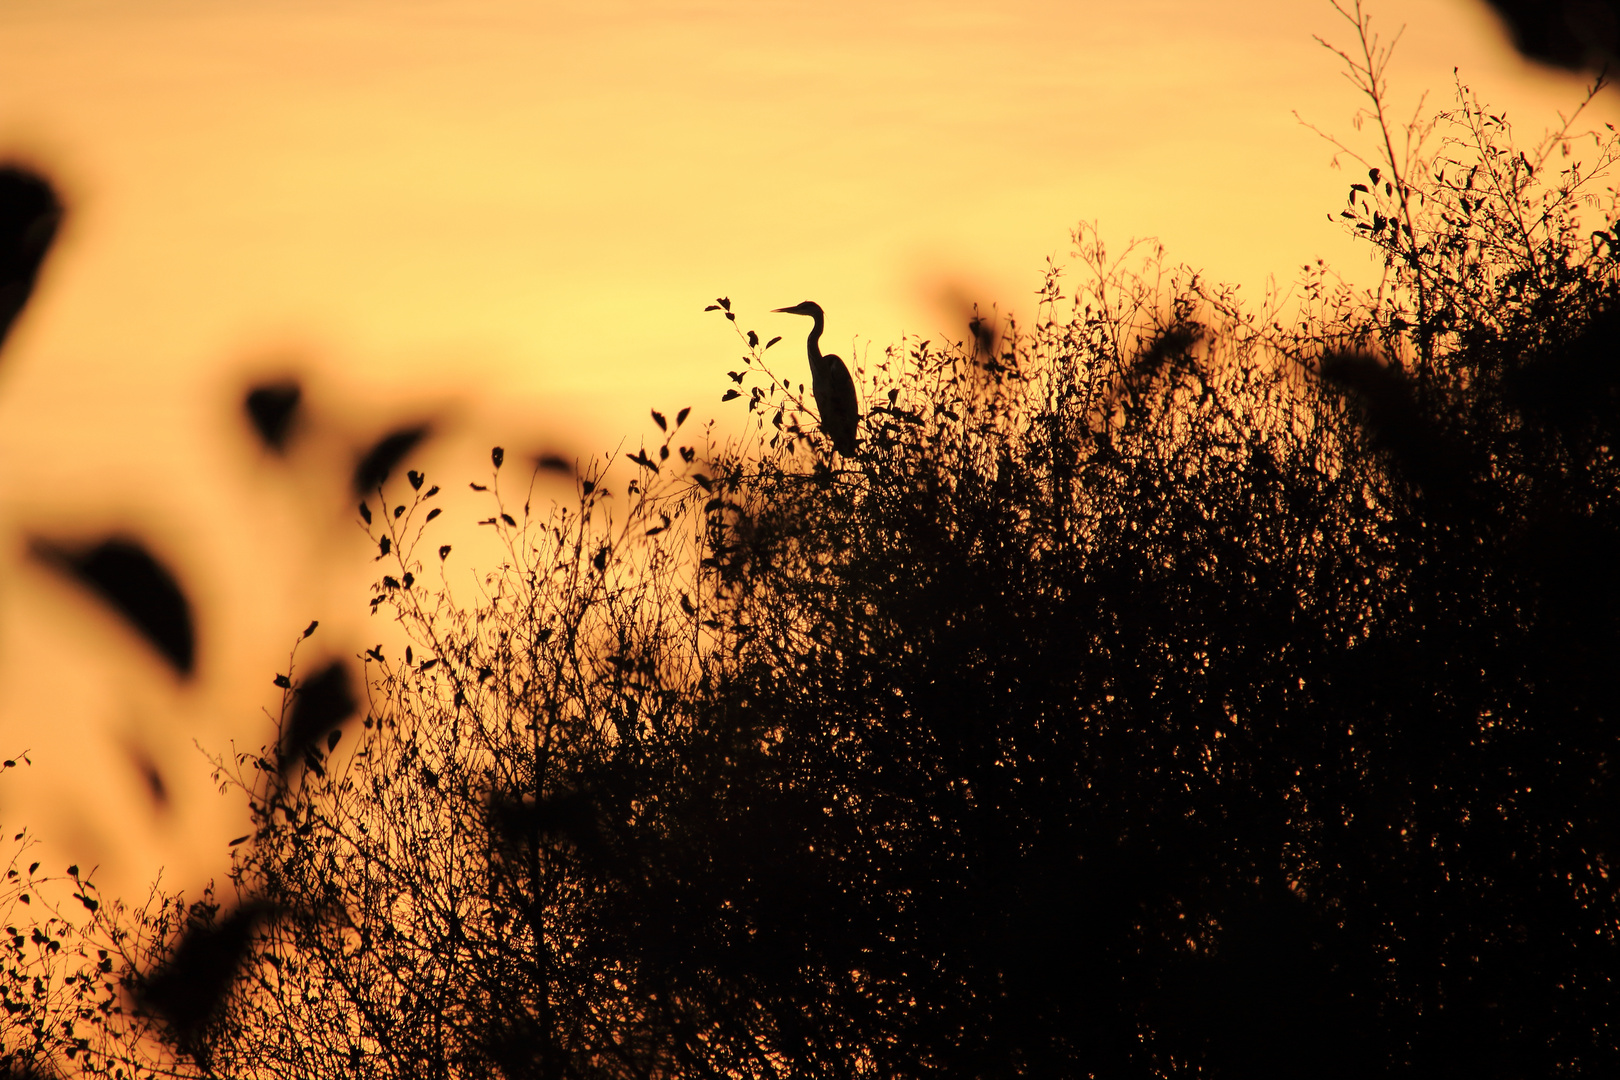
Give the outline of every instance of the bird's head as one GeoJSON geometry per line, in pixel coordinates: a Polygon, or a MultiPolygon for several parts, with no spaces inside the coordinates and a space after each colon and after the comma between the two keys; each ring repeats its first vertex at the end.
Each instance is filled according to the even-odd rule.
{"type": "Polygon", "coordinates": [[[793,306],[773,310],[774,313],[784,313],[808,316],[819,319],[823,317],[823,311],[819,304],[807,300],[793,306]]]}

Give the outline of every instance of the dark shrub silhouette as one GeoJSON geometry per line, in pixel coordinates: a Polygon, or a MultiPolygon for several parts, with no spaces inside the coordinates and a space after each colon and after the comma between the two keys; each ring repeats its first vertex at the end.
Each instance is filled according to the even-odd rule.
{"type": "MultiPolygon", "coordinates": [[[[1615,611],[1620,592],[1614,377],[1602,334],[1617,316],[1615,205],[1582,202],[1618,149],[1610,137],[1583,164],[1560,155],[1574,128],[1523,150],[1469,92],[1407,144],[1382,121],[1386,57],[1355,10],[1356,47],[1339,53],[1366,94],[1384,152],[1351,183],[1343,220],[1386,258],[1380,291],[1359,293],[1307,267],[1297,317],[1251,310],[1149,247],[1111,255],[1089,228],[1076,233],[1078,282],[1051,271],[1035,318],[961,344],[909,342],[865,371],[856,453],[834,456],[806,406],[802,365],[739,327],[747,354],[727,394],[754,424],[747,438],[722,445],[657,411],[655,442],[628,455],[630,478],[586,470],[574,505],[547,515],[511,505],[497,448],[487,518],[507,557],[463,585],[430,533],[438,491],[421,477],[362,516],[387,565],[371,605],[396,617],[395,637],[366,651],[366,716],[347,747],[302,729],[289,668],[277,742],[218,764],[251,798],[254,830],[235,849],[234,883],[248,909],[280,912],[247,935],[237,993],[216,994],[168,1067],[229,1077],[1610,1076],[1620,1069],[1616,990],[1615,611]]],[[[133,971],[147,971],[186,909],[171,901],[122,950],[133,971]]]]}

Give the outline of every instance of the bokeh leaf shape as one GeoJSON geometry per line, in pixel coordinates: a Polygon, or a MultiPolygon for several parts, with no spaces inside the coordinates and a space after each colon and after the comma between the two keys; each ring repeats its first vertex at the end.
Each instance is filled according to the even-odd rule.
{"type": "Polygon", "coordinates": [[[1583,0],[1579,2],[1547,3],[1543,0],[1486,0],[1503,22],[1516,48],[1530,59],[1569,70],[1599,70],[1612,61],[1620,47],[1620,3],[1615,0],[1583,0]]]}
{"type": "Polygon", "coordinates": [[[250,423],[266,447],[276,453],[283,453],[298,417],[302,394],[301,386],[293,379],[255,386],[247,393],[244,404],[250,423]]]}
{"type": "Polygon", "coordinates": [[[490,798],[487,811],[490,834],[498,848],[505,851],[524,851],[534,835],[564,839],[582,854],[601,858],[607,854],[600,823],[598,799],[591,791],[559,792],[541,799],[500,795],[490,798]]]}
{"type": "Polygon", "coordinates": [[[36,539],[31,546],[35,557],[77,581],[124,617],[182,677],[189,677],[195,669],[195,634],[191,606],[173,573],[148,551],[139,541],[122,537],[112,537],[88,546],[36,539]]]}
{"type": "Polygon", "coordinates": [[[426,423],[396,430],[384,436],[369,449],[357,465],[353,480],[355,492],[360,495],[366,495],[380,486],[398,464],[430,434],[430,428],[426,423]]]}
{"type": "Polygon", "coordinates": [[[535,456],[535,465],[538,471],[572,476],[575,470],[573,462],[561,453],[548,451],[535,456]]]}
{"type": "Polygon", "coordinates": [[[1390,453],[1402,472],[1428,494],[1453,501],[1465,494],[1466,478],[1455,451],[1430,415],[1422,408],[1411,380],[1398,368],[1375,357],[1358,353],[1331,353],[1323,357],[1320,367],[1322,377],[1360,404],[1363,425],[1377,444],[1390,453]]]}
{"type": "Polygon", "coordinates": [[[211,914],[194,920],[165,959],[149,974],[136,978],[135,998],[142,1011],[161,1020],[171,1038],[181,1049],[200,1059],[206,1055],[202,1042],[211,1024],[220,1014],[251,944],[253,931],[273,910],[264,902],[248,902],[217,921],[211,914]]]}
{"type": "Polygon", "coordinates": [[[40,268],[57,231],[63,212],[61,204],[50,184],[37,174],[16,165],[0,165],[0,345],[4,342],[10,328],[30,297],[40,268]]]}
{"type": "Polygon", "coordinates": [[[126,747],[126,753],[131,765],[142,781],[153,804],[158,810],[166,810],[170,804],[170,797],[168,787],[156,760],[144,746],[132,743],[126,747]]]}
{"type": "Polygon", "coordinates": [[[297,761],[304,760],[318,769],[319,742],[330,734],[354,713],[358,706],[348,665],[343,660],[335,660],[296,687],[290,715],[282,735],[279,758],[281,775],[285,776],[297,761]]]}

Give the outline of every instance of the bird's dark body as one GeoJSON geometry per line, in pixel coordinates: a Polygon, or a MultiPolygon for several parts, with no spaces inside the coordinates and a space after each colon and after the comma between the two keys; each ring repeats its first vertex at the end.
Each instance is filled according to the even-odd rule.
{"type": "Polygon", "coordinates": [[[812,369],[812,392],[820,414],[822,430],[826,433],[838,452],[845,455],[854,455],[856,447],[856,422],[858,414],[858,404],[853,380],[844,362],[836,355],[828,355],[822,358],[822,369],[819,373],[812,369]]]}
{"type": "Polygon", "coordinates": [[[807,315],[814,319],[813,327],[807,340],[807,353],[812,376],[812,393],[818,409],[821,429],[838,453],[848,456],[856,452],[859,406],[853,379],[841,358],[835,355],[821,355],[819,341],[824,328],[824,313],[817,303],[806,301],[790,308],[774,309],[778,312],[807,315]]]}

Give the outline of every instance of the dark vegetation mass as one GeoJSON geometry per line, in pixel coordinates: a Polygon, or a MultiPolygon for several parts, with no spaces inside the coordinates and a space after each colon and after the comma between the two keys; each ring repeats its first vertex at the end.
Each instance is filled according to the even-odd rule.
{"type": "Polygon", "coordinates": [[[477,579],[459,576],[431,526],[437,490],[417,471],[380,488],[402,452],[378,450],[362,516],[384,562],[372,609],[397,621],[398,641],[367,650],[363,720],[340,727],[354,700],[343,666],[281,676],[283,731],[262,751],[219,761],[220,776],[251,794],[254,826],[237,846],[230,895],[109,910],[81,888],[89,927],[60,933],[81,966],[18,934],[6,954],[4,1045],[10,1067],[229,1077],[1499,1077],[1620,1075],[1615,785],[1620,297],[1614,197],[1597,184],[1620,144],[1567,127],[1526,148],[1461,85],[1453,108],[1406,132],[1384,120],[1383,50],[1360,21],[1348,69],[1366,94],[1379,151],[1352,176],[1342,219],[1381,256],[1382,282],[1368,293],[1308,266],[1292,303],[1254,310],[1143,245],[1116,255],[1082,228],[1073,270],[1050,270],[1033,320],[977,323],[966,344],[909,342],[867,371],[858,452],[833,455],[805,405],[800,359],[738,327],[748,352],[726,396],[754,422],[749,437],[719,444],[664,413],[629,472],[580,474],[576,506],[532,506],[496,450],[488,519],[508,556],[477,579]]]}

